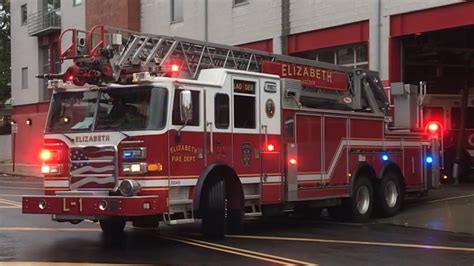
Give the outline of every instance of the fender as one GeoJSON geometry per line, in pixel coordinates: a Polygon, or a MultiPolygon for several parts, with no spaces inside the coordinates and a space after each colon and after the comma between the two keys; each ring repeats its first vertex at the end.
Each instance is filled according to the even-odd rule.
{"type": "Polygon", "coordinates": [[[355,181],[361,173],[361,172],[368,171],[371,176],[368,176],[370,180],[370,178],[375,178],[377,177],[376,173],[371,165],[366,162],[361,162],[356,166],[352,172],[352,177],[350,187],[350,195],[352,198],[353,194],[353,190],[355,181]]]}
{"type": "Polygon", "coordinates": [[[393,162],[388,162],[390,163],[384,164],[382,168],[379,175],[376,177],[380,180],[385,176],[386,172],[391,170],[393,169],[399,173],[401,175],[402,179],[401,181],[405,181],[404,180],[403,174],[400,168],[397,164],[393,162]]]}
{"type": "Polygon", "coordinates": [[[223,175],[226,179],[226,183],[229,184],[233,183],[232,185],[237,187],[233,187],[233,192],[241,195],[237,195],[243,206],[244,201],[244,197],[243,188],[239,178],[234,169],[226,164],[222,163],[214,163],[209,165],[208,165],[200,175],[198,179],[197,183],[194,189],[193,206],[193,211],[198,213],[200,209],[201,197],[201,193],[207,181],[213,177],[214,172],[222,171],[223,175]]]}

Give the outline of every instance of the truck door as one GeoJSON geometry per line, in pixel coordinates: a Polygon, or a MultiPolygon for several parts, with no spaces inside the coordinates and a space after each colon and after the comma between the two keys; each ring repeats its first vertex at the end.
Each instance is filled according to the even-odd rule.
{"type": "Polygon", "coordinates": [[[224,163],[232,167],[232,160],[233,156],[232,151],[232,138],[230,120],[230,88],[224,88],[221,90],[216,90],[210,89],[205,91],[205,95],[206,133],[206,148],[207,160],[206,164],[209,165],[217,162],[224,163]]]}
{"type": "MultiPolygon", "coordinates": [[[[261,175],[261,156],[260,127],[259,91],[259,79],[235,75],[231,79],[231,116],[232,143],[233,153],[233,166],[244,184],[256,184],[260,183],[261,175]]],[[[256,195],[261,194],[256,191],[256,195]]]]}
{"type": "Polygon", "coordinates": [[[262,204],[276,203],[281,202],[282,198],[283,188],[282,182],[281,157],[283,148],[281,141],[281,123],[280,90],[280,83],[274,80],[270,80],[260,79],[260,101],[259,105],[260,113],[260,131],[261,163],[262,167],[261,192],[262,204]]]}
{"type": "Polygon", "coordinates": [[[197,181],[200,171],[204,166],[204,126],[203,103],[203,91],[197,88],[185,87],[179,87],[174,89],[173,106],[171,113],[171,125],[169,133],[169,151],[170,173],[170,187],[178,187],[194,185],[197,181]],[[180,93],[185,89],[191,91],[192,105],[192,119],[183,127],[183,123],[180,116],[180,93]]]}

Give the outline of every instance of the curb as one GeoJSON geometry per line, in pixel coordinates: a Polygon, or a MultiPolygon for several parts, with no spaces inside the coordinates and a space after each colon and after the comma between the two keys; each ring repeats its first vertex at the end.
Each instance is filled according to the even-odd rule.
{"type": "Polygon", "coordinates": [[[6,172],[0,171],[0,175],[18,176],[21,177],[31,177],[41,179],[44,177],[32,174],[28,174],[12,172],[6,172]]]}

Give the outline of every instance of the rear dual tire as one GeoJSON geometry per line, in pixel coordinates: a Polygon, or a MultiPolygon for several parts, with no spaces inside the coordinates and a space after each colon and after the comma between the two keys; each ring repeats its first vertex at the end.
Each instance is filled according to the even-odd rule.
{"type": "Polygon", "coordinates": [[[345,199],[341,206],[333,207],[328,208],[329,214],[334,218],[338,220],[350,222],[365,222],[369,220],[371,216],[373,208],[374,200],[374,196],[373,187],[368,177],[362,176],[355,181],[353,189],[353,194],[351,198],[345,199]]]}
{"type": "Polygon", "coordinates": [[[404,198],[404,194],[399,175],[393,172],[389,172],[383,177],[381,181],[377,184],[375,192],[376,198],[376,208],[378,213],[383,217],[389,217],[394,215],[398,213],[401,209],[404,198]]]}

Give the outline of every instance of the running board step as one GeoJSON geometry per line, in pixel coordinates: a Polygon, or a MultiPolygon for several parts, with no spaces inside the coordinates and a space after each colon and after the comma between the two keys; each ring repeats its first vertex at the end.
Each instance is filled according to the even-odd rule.
{"type": "Polygon", "coordinates": [[[195,219],[191,218],[190,219],[186,219],[172,220],[166,222],[170,225],[174,225],[185,224],[194,223],[195,221],[195,219]]]}
{"type": "Polygon", "coordinates": [[[245,200],[249,200],[260,199],[260,195],[256,194],[257,195],[245,195],[245,200]]]}
{"type": "Polygon", "coordinates": [[[193,200],[189,199],[179,199],[175,200],[170,200],[169,203],[171,205],[177,205],[192,204],[193,200]]]}
{"type": "Polygon", "coordinates": [[[254,212],[252,213],[246,213],[245,212],[244,217],[258,217],[262,216],[262,212],[254,212]]]}

